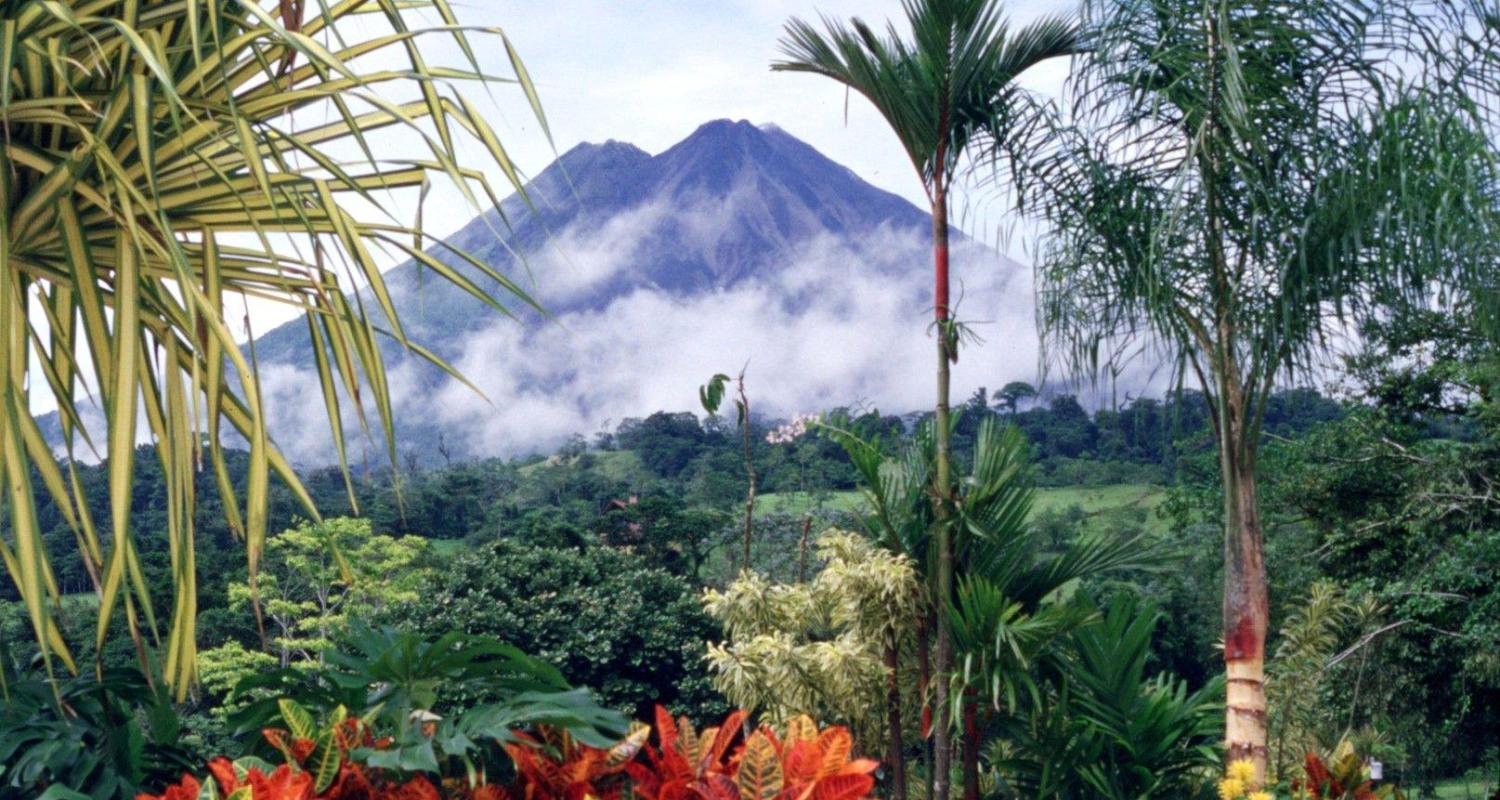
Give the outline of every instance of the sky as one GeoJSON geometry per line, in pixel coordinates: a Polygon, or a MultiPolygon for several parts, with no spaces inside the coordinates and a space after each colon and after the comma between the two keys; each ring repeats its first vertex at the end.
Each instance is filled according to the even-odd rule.
{"type": "MultiPolygon", "coordinates": [[[[459,11],[465,20],[502,27],[517,47],[540,91],[559,153],[582,141],[624,140],[654,154],[681,139],[705,120],[725,118],[777,125],[858,173],[864,180],[924,205],[922,192],[909,162],[883,121],[861,97],[850,97],[835,83],[819,76],[769,72],[784,24],[792,15],[814,20],[821,14],[841,20],[857,16],[875,24],[902,16],[898,0],[559,0],[547,3],[548,13],[536,13],[537,3],[490,0],[459,11]]],[[[536,172],[552,159],[544,138],[524,110],[501,103],[498,120],[525,166],[536,172]]],[[[1043,15],[1070,13],[1076,5],[1056,0],[1017,0],[1008,4],[1011,20],[1018,26],[1043,15]]],[[[1066,59],[1033,69],[1024,81],[1031,88],[1055,95],[1067,74],[1066,59]]]]}
{"type": "MultiPolygon", "coordinates": [[[[596,312],[567,316],[556,327],[530,331],[502,319],[466,342],[456,366],[485,392],[482,398],[458,383],[435,393],[400,369],[392,376],[396,405],[419,405],[483,453],[512,454],[547,448],[573,433],[589,434],[605,423],[662,409],[694,410],[697,386],[709,374],[751,363],[760,409],[774,415],[860,401],[903,412],[930,403],[930,367],[932,345],[923,316],[928,277],[904,266],[925,260],[925,243],[901,241],[875,251],[844,243],[813,243],[783,272],[686,302],[639,290],[596,312]],[[844,288],[844,298],[801,305],[804,290],[785,281],[795,275],[823,275],[844,288]],[[538,352],[565,353],[564,359],[527,357],[538,352]],[[715,336],[694,335],[711,326],[715,336]]],[[[903,13],[897,0],[559,0],[549,3],[493,1],[454,7],[466,24],[500,28],[517,50],[540,94],[551,133],[550,143],[518,89],[465,90],[481,107],[521,169],[532,176],[579,142],[627,141],[654,155],[676,143],[706,121],[723,118],[775,125],[849,168],[867,182],[926,207],[919,182],[893,134],[865,100],[818,76],[770,72],[784,24],[791,16],[861,17],[877,26],[903,13]]],[[[976,246],[961,259],[970,263],[960,288],[988,340],[959,371],[954,396],[1039,374],[1029,270],[976,246]]],[[[317,431],[322,404],[309,402],[305,374],[264,375],[272,407],[293,413],[287,429],[317,431]]],[[[426,227],[438,236],[457,230],[471,217],[459,196],[438,183],[426,201],[426,227]]],[[[1025,85],[1045,94],[1059,93],[1069,64],[1061,59],[1028,73],[1025,85]]],[[[1071,10],[1071,4],[1026,0],[1009,5],[1014,24],[1071,10]]],[[[599,241],[564,254],[567,263],[591,270],[593,256],[627,249],[617,242],[599,241]]],[[[481,36],[480,63],[490,74],[512,74],[504,50],[481,36]]],[[[309,461],[327,449],[325,437],[308,434],[282,445],[309,461]]],[[[461,53],[434,37],[427,52],[433,62],[462,63],[461,53]]],[[[258,331],[287,317],[280,309],[255,309],[258,331]]],[[[565,230],[554,238],[558,247],[577,239],[565,230]]],[[[992,243],[997,236],[970,227],[975,238],[992,243]]],[[[476,148],[468,166],[490,163],[476,148]]],[[[546,304],[545,281],[537,297],[546,304]]]]}
{"type": "MultiPolygon", "coordinates": [[[[548,125],[544,131],[517,86],[496,84],[487,89],[469,83],[456,85],[484,114],[524,177],[537,175],[559,155],[580,143],[622,140],[655,155],[688,135],[704,122],[718,118],[776,125],[856,172],[864,180],[925,208],[927,203],[909,160],[881,117],[859,96],[820,76],[770,72],[786,20],[859,17],[879,28],[894,20],[906,36],[900,0],[471,0],[451,3],[463,26],[499,31],[513,44],[538,92],[548,125]]],[[[966,207],[966,197],[956,197],[951,206],[955,225],[1025,261],[1008,219],[995,221],[991,202],[978,200],[966,207]],[[979,222],[978,202],[985,202],[986,221],[979,222]]],[[[425,230],[441,238],[461,227],[479,211],[440,176],[423,202],[425,230]]],[[[1013,0],[1006,4],[1008,19],[1018,27],[1041,17],[1073,14],[1078,5],[1067,0],[1013,0]]],[[[477,57],[485,74],[509,78],[515,73],[498,37],[471,33],[477,57]]],[[[1068,75],[1065,58],[1037,66],[1022,77],[1022,85],[1048,96],[1058,96],[1068,75]]],[[[475,141],[456,142],[465,166],[483,169],[492,184],[504,196],[512,191],[489,155],[475,141]]],[[[463,52],[445,35],[421,39],[424,56],[430,63],[469,68],[463,52]]],[[[294,318],[297,312],[276,302],[250,302],[253,331],[262,332],[294,318]]],[[[382,158],[403,156],[420,141],[402,131],[384,131],[382,158]]],[[[414,194],[382,198],[382,204],[409,220],[417,208],[414,194]]],[[[405,57],[395,50],[359,62],[364,67],[406,68],[405,57]]],[[[420,9],[408,12],[417,23],[438,27],[437,15],[420,9]]],[[[298,119],[298,128],[334,120],[330,109],[325,120],[298,119]]],[[[402,259],[375,253],[389,268],[402,259]]],[[[356,162],[363,157],[351,145],[345,155],[356,162]]]]}

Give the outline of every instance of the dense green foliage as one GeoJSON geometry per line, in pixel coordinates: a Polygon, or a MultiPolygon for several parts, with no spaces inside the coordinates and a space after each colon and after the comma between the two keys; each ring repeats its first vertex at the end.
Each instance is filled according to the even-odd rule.
{"type": "MultiPolygon", "coordinates": [[[[191,751],[185,748],[183,725],[165,692],[150,686],[140,671],[129,667],[109,672],[100,678],[85,676],[68,680],[58,689],[70,712],[59,714],[52,687],[38,677],[19,679],[13,672],[6,682],[5,702],[0,707],[0,798],[7,800],[30,800],[52,785],[85,789],[95,798],[130,797],[137,788],[168,782],[194,763],[191,751]]],[[[0,670],[11,672],[14,665],[0,662],[0,670]]]]}
{"type": "MultiPolygon", "coordinates": [[[[492,634],[556,664],[573,684],[598,689],[607,705],[632,712],[658,698],[704,720],[724,709],[702,660],[704,643],[725,638],[697,603],[698,587],[727,584],[738,564],[736,516],[744,488],[733,431],[680,419],[623,423],[626,443],[666,451],[690,441],[676,477],[657,472],[615,436],[568,444],[550,459],[493,460],[401,472],[399,500],[388,471],[365,475],[354,483],[373,536],[421,535],[429,547],[397,577],[428,575],[387,618],[425,631],[441,626],[492,634]]],[[[1385,631],[1360,659],[1344,658],[1319,685],[1320,707],[1381,732],[1386,759],[1396,773],[1427,779],[1456,773],[1482,762],[1498,724],[1491,642],[1500,580],[1482,565],[1497,563],[1495,512],[1483,493],[1500,462],[1488,404],[1455,399],[1454,387],[1484,385],[1483,358],[1465,350],[1401,371],[1370,354],[1349,369],[1368,405],[1354,408],[1305,389],[1278,394],[1267,409],[1266,506],[1276,522],[1267,540],[1276,624],[1298,608],[1315,580],[1332,580],[1349,592],[1371,592],[1384,607],[1385,631]]],[[[1179,675],[1193,692],[1210,685],[1218,635],[1218,601],[1202,589],[1219,581],[1216,475],[1199,396],[1187,394],[1087,414],[1073,397],[983,404],[972,398],[958,418],[955,439],[966,462],[980,421],[1013,421],[1028,435],[1038,484],[1105,484],[1121,475],[1173,483],[1160,506],[1105,486],[1107,503],[1035,511],[1030,521],[1042,546],[1056,551],[1086,532],[1146,537],[1172,568],[1084,584],[1099,601],[1122,589],[1143,596],[1161,609],[1145,671],[1179,675]]],[[[771,421],[762,421],[753,442],[762,479],[776,495],[797,501],[757,517],[754,564],[772,580],[791,581],[822,568],[814,547],[799,558],[803,537],[833,525],[860,527],[846,508],[856,471],[836,443],[815,435],[773,447],[763,441],[771,421]]],[[[263,650],[249,612],[232,606],[230,586],[244,582],[244,563],[208,492],[200,506],[201,647],[222,654],[199,701],[182,707],[187,746],[223,750],[231,745],[223,717],[204,713],[222,701],[232,677],[280,660],[263,650]]],[[[142,531],[165,520],[153,459],[137,459],[136,512],[142,531]]],[[[900,451],[905,426],[925,418],[869,415],[853,421],[891,453],[900,451]]],[[[328,514],[348,512],[343,481],[335,472],[313,471],[305,483],[328,514]]],[[[21,664],[29,653],[24,618],[11,602],[0,617],[0,631],[21,664]]],[[[272,484],[273,530],[305,530],[288,495],[272,484]]],[[[152,586],[166,569],[165,540],[142,535],[142,560],[152,586]]],[[[63,613],[64,634],[90,654],[88,615],[63,613]]],[[[120,670],[137,663],[127,640],[110,643],[105,662],[120,670]]],[[[86,587],[81,564],[56,560],[71,589],[86,587]]],[[[1404,333],[1446,340],[1446,331],[1410,324],[1404,333]]],[[[79,464],[80,480],[103,481],[103,468],[79,464]]],[[[55,537],[72,536],[56,513],[48,511],[55,537]]],[[[232,475],[242,480],[244,458],[231,450],[232,475]]],[[[65,601],[86,606],[86,594],[65,601]]]]}
{"type": "MultiPolygon", "coordinates": [[[[352,752],[368,766],[408,772],[424,771],[456,778],[476,768],[494,768],[508,763],[501,746],[515,742],[514,730],[541,723],[565,731],[587,743],[602,747],[627,728],[623,714],[600,707],[586,689],[574,689],[554,667],[513,646],[485,636],[452,631],[441,635],[374,629],[359,624],[333,649],[326,651],[326,665],[313,670],[279,669],[247,677],[234,690],[248,702],[231,719],[237,734],[255,734],[271,725],[296,731],[306,716],[324,721],[345,716],[359,718],[376,736],[389,737],[388,744],[369,753],[352,752]]],[[[273,742],[249,739],[250,751],[273,756],[273,742]]]]}
{"type": "Polygon", "coordinates": [[[404,252],[458,290],[500,311],[500,296],[535,305],[521,288],[484,262],[450,245],[445,253],[476,271],[471,278],[428,253],[420,205],[434,179],[456,190],[476,214],[497,196],[484,164],[518,192],[525,188],[500,139],[459,89],[460,85],[514,83],[545,133],[548,128],[527,72],[512,48],[507,80],[480,70],[471,39],[505,40],[499,30],[460,25],[445,2],[425,21],[407,4],[323,3],[316,14],[303,3],[220,0],[150,5],[127,0],[0,3],[0,125],[7,168],[0,192],[0,487],[9,499],[9,536],[0,563],[23,601],[45,669],[81,670],[53,615],[61,600],[46,530],[30,495],[44,491],[64,515],[97,597],[94,650],[104,649],[122,609],[121,629],[142,656],[155,648],[163,679],[182,702],[196,680],[196,500],[216,495],[224,521],[246,540],[241,555],[253,583],[266,535],[270,475],[290,485],[313,513],[298,477],[272,440],[253,347],[244,353],[230,322],[236,302],[273,302],[304,316],[333,451],[329,459],[345,464],[344,424],[354,422],[383,435],[395,460],[391,397],[377,327],[398,347],[453,374],[432,352],[409,341],[374,252],[404,252]],[[138,454],[157,463],[168,514],[163,528],[136,527],[132,467],[138,454]],[[106,454],[110,480],[92,496],[55,457],[106,454]],[[136,535],[169,539],[167,581],[145,583],[136,535]],[[239,487],[227,480],[223,443],[235,435],[247,442],[249,469],[239,487]],[[429,63],[414,43],[442,37],[464,57],[455,64],[429,63]],[[60,435],[49,444],[31,410],[43,396],[57,405],[60,435]],[[373,156],[409,135],[412,160],[402,165],[373,156]],[[216,477],[207,493],[192,488],[204,473],[216,477]],[[107,496],[108,514],[81,513],[107,496]],[[358,286],[370,294],[370,302],[346,294],[358,286]],[[396,61],[371,69],[371,54],[396,61]],[[101,536],[95,520],[109,520],[109,536],[101,536]]]}
{"type": "Polygon", "coordinates": [[[1048,666],[1049,690],[1019,714],[1002,718],[1003,734],[996,740],[989,760],[999,785],[1031,796],[1144,800],[1149,797],[1170,800],[1202,794],[1206,770],[1220,761],[1214,747],[1220,735],[1222,685],[1216,680],[1194,690],[1182,679],[1168,673],[1148,674],[1148,661],[1160,613],[1123,595],[1114,596],[1095,622],[1072,630],[1054,656],[1062,662],[1048,666]]]}
{"type": "Polygon", "coordinates": [[[705,642],[718,636],[717,626],[699,608],[694,585],[630,553],[606,547],[562,549],[497,542],[451,560],[418,593],[421,599],[392,610],[390,620],[413,630],[457,630],[494,637],[556,665],[569,682],[594,689],[605,704],[645,719],[656,702],[705,720],[725,710],[701,668],[705,642]]]}
{"type": "MultiPolygon", "coordinates": [[[[1273,3],[1083,0],[1081,15],[1010,26],[998,0],[904,0],[909,29],[790,21],[774,68],[829,76],[871,102],[897,135],[932,206],[936,408],[902,415],[849,407],[783,421],[753,413],[741,374],[735,421],[716,415],[731,380],[720,374],[700,391],[708,417],[664,410],[531,457],[448,463],[449,450],[399,452],[383,354],[438,360],[407,338],[370,246],[404,253],[482,302],[531,299],[487,264],[452,249],[435,258],[420,220],[365,221],[372,187],[424,196],[439,173],[478,207],[496,200],[480,171],[458,162],[464,136],[519,190],[523,179],[485,121],[454,87],[467,81],[516,83],[545,134],[538,96],[507,38],[505,79],[485,74],[445,0],[417,30],[413,3],[192,2],[0,2],[0,118],[9,165],[0,192],[0,568],[0,800],[113,800],[160,787],[216,755],[278,759],[287,796],[495,799],[499,776],[520,776],[511,798],[615,798],[627,772],[644,797],[865,800],[881,753],[884,796],[1000,800],[1266,799],[1291,793],[1372,798],[1364,758],[1386,762],[1381,798],[1460,774],[1500,780],[1500,210],[1500,8],[1491,0],[1279,0],[1273,3]],[[1036,297],[1045,353],[1079,376],[1122,378],[1128,359],[1169,376],[1175,392],[1109,403],[1019,381],[952,399],[949,374],[973,331],[949,301],[949,199],[970,166],[1042,219],[1036,297]],[[223,310],[237,296],[283,301],[306,313],[337,466],[302,470],[284,460],[267,433],[253,345],[242,349],[223,310]],[[1016,83],[1033,65],[1073,55],[1065,103],[1043,102],[1016,83]],[[376,160],[365,136],[390,128],[419,132],[431,160],[376,160]],[[385,459],[351,472],[343,431],[357,425],[386,438],[385,459]],[[1035,508],[1039,488],[1109,495],[1114,501],[1035,508]],[[467,64],[428,66],[416,41],[445,36],[467,64]],[[60,411],[51,422],[30,415],[37,392],[50,392],[60,411]],[[398,69],[365,70],[382,51],[405,51],[398,69]],[[656,707],[658,753],[639,725],[656,707]],[[369,158],[340,162],[354,139],[369,158]],[[786,722],[779,744],[759,722],[786,722]]],[[[165,798],[206,797],[190,773],[165,798]]]]}

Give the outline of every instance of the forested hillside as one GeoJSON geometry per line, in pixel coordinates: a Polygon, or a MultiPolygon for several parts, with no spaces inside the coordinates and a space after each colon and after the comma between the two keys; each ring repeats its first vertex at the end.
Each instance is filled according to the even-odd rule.
{"type": "MultiPolygon", "coordinates": [[[[725,707],[701,676],[702,643],[721,635],[695,599],[702,587],[723,587],[737,573],[746,485],[740,433],[731,419],[659,412],[571,442],[549,456],[457,462],[425,469],[417,458],[355,472],[352,497],[336,468],[307,473],[304,482],[325,519],[359,517],[334,538],[378,574],[407,573],[404,587],[344,589],[394,623],[483,631],[555,661],[571,681],[600,690],[610,703],[638,714],[662,697],[707,719],[725,707]],[[579,661],[574,654],[584,640],[594,655],[579,661]]],[[[1445,775],[1480,762],[1500,697],[1489,637],[1500,614],[1500,576],[1472,565],[1500,554],[1500,511],[1483,495],[1464,495],[1452,482],[1481,480],[1500,450],[1478,408],[1438,406],[1430,373],[1380,376],[1374,401],[1351,405],[1302,388],[1275,395],[1266,414],[1268,501],[1276,522],[1270,537],[1278,621],[1304,614],[1316,586],[1377,603],[1380,623],[1345,619],[1329,636],[1346,644],[1378,629],[1378,640],[1317,684],[1328,702],[1389,733],[1381,751],[1418,777],[1445,775]],[[1430,506],[1438,492],[1449,496],[1442,509],[1430,506]]],[[[1150,662],[1204,686],[1217,639],[1217,606],[1200,588],[1218,579],[1214,462],[1201,395],[1146,398],[1089,414],[1071,394],[1038,399],[1030,385],[1014,384],[964,403],[953,437],[960,462],[972,458],[974,436],[985,419],[1017,427],[1029,442],[1039,492],[1032,524],[1047,547],[1059,548],[1082,534],[1147,535],[1163,566],[1091,588],[1102,596],[1122,587],[1165,610],[1150,662]]],[[[816,433],[773,445],[767,436],[785,421],[757,418],[750,437],[759,490],[752,553],[757,572],[790,581],[820,566],[812,541],[828,526],[860,530],[866,507],[848,456],[836,442],[816,433]]],[[[242,547],[223,520],[211,474],[200,473],[198,514],[201,645],[224,676],[209,668],[200,707],[211,709],[244,668],[317,653],[316,637],[290,629],[265,651],[245,603],[242,547]]],[[[331,573],[307,568],[319,540],[307,540],[306,512],[282,486],[272,485],[271,524],[289,550],[272,555],[297,614],[312,613],[318,580],[339,584],[331,573]]],[[[895,452],[927,415],[829,410],[895,452]]],[[[143,530],[163,530],[166,505],[153,460],[137,459],[133,515],[143,530]]],[[[160,586],[169,567],[164,537],[145,536],[140,547],[148,585],[160,586]]],[[[64,557],[53,564],[64,590],[85,603],[91,583],[80,561],[64,557]]],[[[61,553],[72,532],[41,493],[36,499],[61,553]]],[[[22,608],[8,595],[5,640],[24,643],[22,608]]],[[[207,743],[219,741],[223,721],[208,713],[192,718],[207,743]]],[[[81,482],[103,482],[108,465],[78,465],[81,482]]],[[[134,656],[127,642],[116,642],[109,660],[124,667],[134,656]]],[[[230,454],[231,476],[244,481],[244,454],[230,454]]]]}

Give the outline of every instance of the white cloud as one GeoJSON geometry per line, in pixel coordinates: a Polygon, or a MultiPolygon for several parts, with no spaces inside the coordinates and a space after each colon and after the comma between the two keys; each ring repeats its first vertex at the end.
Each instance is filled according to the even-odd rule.
{"type": "MultiPolygon", "coordinates": [[[[685,297],[649,287],[636,288],[599,308],[563,314],[552,323],[528,324],[502,320],[464,339],[453,364],[484,392],[485,399],[451,378],[434,387],[421,378],[433,373],[408,361],[391,371],[392,390],[400,417],[440,425],[457,451],[469,455],[513,455],[548,450],[573,433],[589,434],[605,422],[662,411],[697,411],[696,388],[715,372],[732,372],[748,362],[747,380],[756,412],[780,416],[863,401],[895,413],[928,407],[932,402],[935,346],[929,332],[930,250],[922,234],[885,228],[855,242],[824,235],[800,243],[782,262],[735,286],[685,297]]],[[[962,313],[988,342],[966,352],[956,371],[956,397],[963,398],[977,385],[998,386],[1009,380],[1034,378],[1037,360],[1029,271],[976,243],[964,243],[955,249],[955,270],[964,289],[962,313]]],[[[294,440],[278,437],[296,461],[313,463],[331,460],[316,391],[278,372],[267,377],[272,409],[292,409],[274,428],[299,432],[294,440]]],[[[641,240],[640,227],[608,223],[589,236],[582,229],[562,231],[557,241],[588,243],[568,253],[568,261],[582,276],[614,275],[641,240]]],[[[712,229],[715,216],[734,214],[734,202],[688,214],[712,229]]],[[[634,219],[649,226],[669,218],[648,205],[634,219]]],[[[566,281],[551,290],[565,294],[573,289],[566,281]]]]}

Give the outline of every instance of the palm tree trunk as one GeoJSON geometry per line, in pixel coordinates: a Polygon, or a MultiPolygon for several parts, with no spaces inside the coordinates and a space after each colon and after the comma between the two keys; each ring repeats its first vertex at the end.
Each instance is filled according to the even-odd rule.
{"type": "Polygon", "coordinates": [[[1264,674],[1264,657],[1269,614],[1267,584],[1255,468],[1259,437],[1247,423],[1249,399],[1240,382],[1240,369],[1226,346],[1215,371],[1218,397],[1215,419],[1219,441],[1225,524],[1222,622],[1226,671],[1226,748],[1229,761],[1248,759],[1255,765],[1257,783],[1264,783],[1267,771],[1268,744],[1264,674]]]}
{"type": "MultiPolygon", "coordinates": [[[[954,570],[951,533],[948,523],[950,479],[949,438],[950,353],[948,332],[949,268],[947,201],[943,176],[940,168],[934,182],[933,227],[935,274],[935,315],[938,345],[937,401],[935,415],[936,437],[936,538],[937,578],[934,602],[937,625],[935,662],[936,682],[934,696],[937,718],[934,734],[934,797],[938,800],[947,800],[950,792],[950,772],[952,756],[952,714],[948,683],[952,667],[953,651],[946,614],[953,592],[954,570]]],[[[937,163],[943,164],[943,154],[940,149],[937,163]]]]}
{"type": "Polygon", "coordinates": [[[1241,444],[1226,437],[1223,476],[1226,526],[1223,605],[1224,651],[1227,678],[1226,743],[1229,760],[1249,759],[1255,764],[1258,780],[1264,780],[1268,753],[1264,665],[1265,643],[1268,626],[1268,594],[1253,456],[1244,454],[1241,444]]]}
{"type": "Polygon", "coordinates": [[[810,530],[814,520],[810,512],[804,518],[799,544],[798,571],[798,582],[806,582],[807,560],[807,549],[810,532],[810,530]]]}
{"type": "Polygon", "coordinates": [[[980,742],[979,726],[977,722],[977,689],[971,686],[965,688],[963,694],[963,720],[964,734],[962,752],[963,800],[979,800],[978,769],[980,742]]]}
{"type": "Polygon", "coordinates": [[[884,656],[887,672],[887,694],[886,698],[889,734],[887,761],[890,769],[890,779],[891,783],[890,796],[893,800],[906,800],[907,792],[903,745],[900,692],[898,671],[899,667],[899,649],[896,642],[892,642],[887,645],[884,656]]]}

